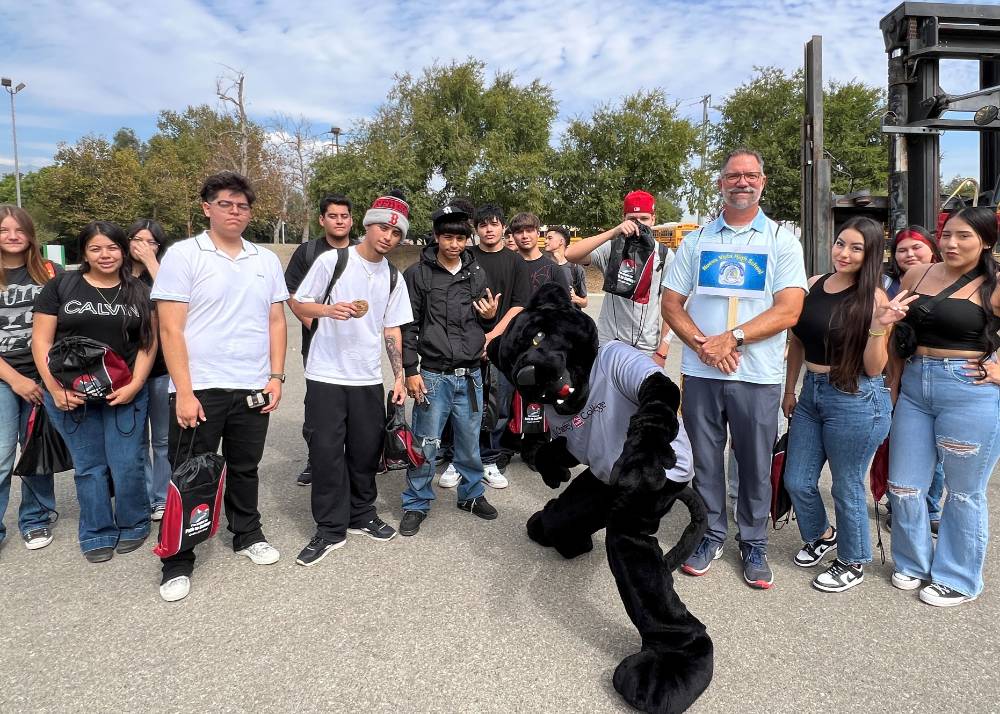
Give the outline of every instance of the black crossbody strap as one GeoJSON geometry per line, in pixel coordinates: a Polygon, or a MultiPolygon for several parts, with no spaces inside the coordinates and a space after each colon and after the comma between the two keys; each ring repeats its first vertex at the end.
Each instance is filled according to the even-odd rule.
{"type": "Polygon", "coordinates": [[[963,275],[953,283],[944,289],[925,303],[914,309],[914,313],[918,324],[924,321],[941,302],[982,275],[982,271],[977,267],[963,275]]]}
{"type": "MultiPolygon", "coordinates": [[[[337,248],[337,260],[334,272],[326,288],[323,298],[319,304],[327,304],[333,288],[345,270],[348,262],[348,248],[337,248]]],[[[310,328],[310,333],[315,333],[318,329],[319,324],[317,319],[313,319],[310,328]]]]}

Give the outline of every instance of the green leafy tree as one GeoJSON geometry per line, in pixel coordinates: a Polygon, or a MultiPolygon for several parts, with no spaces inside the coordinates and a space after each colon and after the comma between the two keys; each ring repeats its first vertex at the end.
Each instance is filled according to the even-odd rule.
{"type": "Polygon", "coordinates": [[[657,219],[663,221],[679,219],[681,213],[678,204],[685,178],[684,168],[697,145],[698,129],[687,120],[679,116],[676,105],[670,102],[661,89],[629,95],[618,106],[604,105],[597,108],[589,120],[578,119],[571,122],[563,135],[559,151],[551,157],[555,204],[554,219],[591,231],[606,228],[621,221],[623,197],[631,190],[642,189],[651,193],[657,198],[657,219]]]}
{"type": "Polygon", "coordinates": [[[104,137],[88,136],[81,139],[74,145],[61,144],[55,155],[55,164],[39,175],[34,191],[39,203],[45,206],[47,225],[60,235],[73,234],[92,219],[110,220],[126,226],[137,216],[140,208],[142,171],[138,156],[133,149],[116,150],[104,137]]]}
{"type": "MultiPolygon", "coordinates": [[[[741,146],[757,150],[763,155],[768,182],[762,202],[772,219],[797,221],[800,217],[801,160],[801,125],[804,114],[804,73],[800,69],[790,75],[778,67],[756,67],[754,76],[727,96],[719,108],[722,118],[712,127],[713,151],[713,172],[717,175],[724,156],[733,149],[741,146]]],[[[884,193],[887,184],[888,146],[880,132],[880,122],[886,94],[883,90],[855,81],[844,83],[830,82],[824,90],[824,145],[832,164],[832,188],[835,193],[846,193],[863,188],[884,193]]]]}
{"type": "MultiPolygon", "coordinates": [[[[549,195],[546,173],[550,128],[558,110],[551,89],[538,80],[519,86],[511,73],[499,73],[487,84],[484,62],[470,59],[465,62],[430,66],[418,78],[408,74],[398,75],[386,101],[371,119],[358,122],[349,133],[352,140],[337,153],[319,159],[314,165],[312,199],[331,191],[347,192],[361,207],[389,188],[402,188],[411,206],[411,232],[415,237],[430,231],[429,215],[434,208],[459,195],[470,195],[476,203],[495,202],[510,210],[525,208],[540,210],[549,195]]],[[[355,218],[358,229],[364,212],[357,210],[355,218]]]]}

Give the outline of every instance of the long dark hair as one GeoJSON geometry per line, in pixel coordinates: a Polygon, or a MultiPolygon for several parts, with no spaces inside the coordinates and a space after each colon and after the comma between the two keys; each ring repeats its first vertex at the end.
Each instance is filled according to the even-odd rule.
{"type": "Polygon", "coordinates": [[[856,392],[858,388],[858,378],[863,366],[863,359],[877,291],[881,283],[884,243],[884,230],[881,224],[868,217],[857,216],[848,220],[840,229],[840,234],[847,230],[852,229],[860,233],[864,240],[864,257],[856,279],[856,289],[841,303],[831,319],[831,325],[836,325],[841,339],[831,346],[831,361],[830,380],[835,387],[847,392],[856,392]]]}
{"type": "Polygon", "coordinates": [[[932,263],[941,262],[941,254],[936,241],[926,229],[921,226],[913,224],[897,232],[890,245],[890,257],[884,273],[897,282],[901,279],[903,272],[896,261],[895,254],[896,247],[902,240],[909,239],[923,240],[931,250],[933,256],[932,263]]]}
{"type": "Polygon", "coordinates": [[[126,239],[130,242],[141,230],[148,230],[158,245],[155,256],[158,262],[161,261],[164,254],[168,246],[168,239],[165,231],[161,225],[155,220],[142,218],[136,221],[130,226],[126,232],[126,239]]]}
{"type": "MultiPolygon", "coordinates": [[[[78,237],[78,244],[81,255],[86,255],[87,243],[96,236],[102,235],[118,245],[122,253],[123,261],[118,271],[121,287],[122,304],[135,308],[140,318],[139,345],[141,349],[146,350],[153,344],[153,333],[148,293],[148,288],[132,275],[132,261],[129,251],[129,245],[124,230],[115,223],[104,221],[92,221],[83,228],[78,237]]],[[[128,340],[126,325],[129,320],[125,319],[122,323],[122,333],[124,341],[128,340]]],[[[84,260],[80,268],[81,273],[89,273],[90,265],[84,260]]]]}
{"type": "Polygon", "coordinates": [[[984,331],[984,341],[987,347],[980,361],[982,363],[1000,348],[1000,337],[997,332],[1000,321],[994,314],[992,306],[992,296],[997,287],[997,272],[1000,268],[992,253],[998,239],[998,227],[995,209],[984,207],[966,207],[950,213],[944,225],[956,218],[966,222],[983,242],[986,247],[981,253],[976,267],[983,273],[984,280],[978,289],[981,305],[988,318],[984,331]]]}

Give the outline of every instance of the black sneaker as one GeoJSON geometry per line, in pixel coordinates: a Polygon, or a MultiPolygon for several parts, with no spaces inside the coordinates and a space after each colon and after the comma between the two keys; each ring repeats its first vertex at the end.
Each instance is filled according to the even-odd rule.
{"type": "Polygon", "coordinates": [[[838,558],[833,561],[829,568],[814,579],[812,584],[814,588],[826,592],[832,592],[837,593],[845,591],[863,582],[864,576],[863,565],[846,563],[838,558]]]}
{"type": "Polygon", "coordinates": [[[120,554],[126,554],[134,551],[141,547],[146,540],[146,536],[141,537],[143,538],[134,539],[119,540],[115,551],[120,554]]]}
{"type": "Polygon", "coordinates": [[[467,511],[485,520],[492,520],[498,518],[498,512],[493,506],[489,504],[485,497],[479,497],[464,501],[457,502],[457,507],[461,510],[467,511]]]}
{"type": "Polygon", "coordinates": [[[411,536],[416,535],[419,530],[422,523],[428,515],[426,511],[406,510],[404,513],[399,526],[399,533],[403,536],[411,536]]]}
{"type": "Polygon", "coordinates": [[[312,482],[312,468],[311,463],[307,462],[305,467],[298,477],[297,480],[297,484],[301,486],[310,486],[312,482]]]}
{"type": "Polygon", "coordinates": [[[114,548],[109,546],[86,551],[84,554],[85,558],[91,563],[97,563],[110,561],[114,554],[114,548]]]}
{"type": "Polygon", "coordinates": [[[920,590],[919,595],[920,600],[928,604],[939,607],[947,607],[956,606],[969,601],[975,600],[975,597],[969,596],[941,584],[933,583],[926,586],[920,590]]]}
{"type": "Polygon", "coordinates": [[[745,582],[753,588],[762,589],[770,589],[773,584],[773,573],[767,561],[766,551],[764,547],[740,543],[740,547],[743,564],[743,574],[745,582]]]}
{"type": "Polygon", "coordinates": [[[939,519],[935,520],[930,520],[930,529],[933,537],[937,537],[939,532],[940,520],[939,519]]]}
{"type": "Polygon", "coordinates": [[[324,558],[330,551],[343,547],[346,543],[346,538],[336,542],[331,542],[316,534],[310,541],[305,548],[301,551],[296,559],[297,564],[308,567],[314,565],[324,558]]]}
{"type": "Polygon", "coordinates": [[[351,534],[361,535],[365,535],[375,540],[383,542],[389,541],[396,535],[396,531],[377,516],[360,528],[348,528],[347,532],[351,534]]]}
{"type": "Polygon", "coordinates": [[[832,536],[828,539],[820,538],[811,543],[805,543],[802,548],[794,558],[792,562],[801,567],[811,567],[819,563],[826,553],[836,549],[837,545],[836,539],[837,533],[836,528],[832,527],[832,536]]]}

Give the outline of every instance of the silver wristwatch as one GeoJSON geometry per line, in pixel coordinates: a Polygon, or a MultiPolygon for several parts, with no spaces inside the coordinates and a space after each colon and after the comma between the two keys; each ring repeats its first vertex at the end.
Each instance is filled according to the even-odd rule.
{"type": "Polygon", "coordinates": [[[739,328],[736,328],[731,331],[733,336],[736,340],[736,346],[741,347],[744,343],[745,335],[743,330],[739,328]]]}

